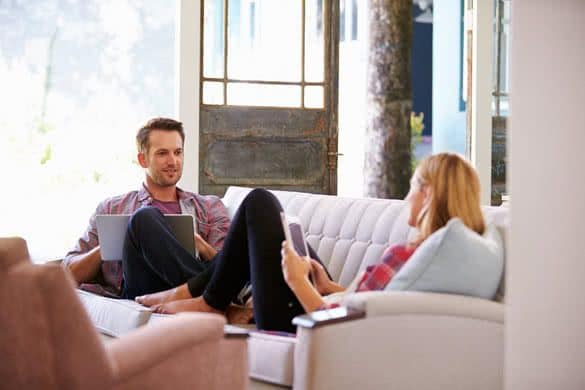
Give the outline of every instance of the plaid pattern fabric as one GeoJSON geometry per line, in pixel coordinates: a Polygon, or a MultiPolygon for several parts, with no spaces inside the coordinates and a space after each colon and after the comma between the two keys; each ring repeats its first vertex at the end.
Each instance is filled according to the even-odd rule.
{"type": "MultiPolygon", "coordinates": [[[[361,277],[356,292],[381,290],[384,289],[394,276],[402,267],[411,256],[416,248],[403,245],[394,245],[385,250],[381,258],[381,262],[375,265],[368,266],[361,277]]],[[[323,304],[317,310],[333,309],[340,306],[339,303],[323,304]]]]}
{"type": "MultiPolygon", "coordinates": [[[[177,194],[182,213],[193,215],[197,223],[197,231],[205,241],[218,250],[222,248],[230,223],[226,208],[217,196],[203,196],[177,188],[177,194]]],[[[75,246],[64,258],[64,265],[68,264],[72,257],[89,251],[99,245],[95,217],[99,214],[131,214],[141,207],[153,205],[153,198],[143,184],[140,190],[107,199],[100,203],[95,212],[90,218],[89,225],[84,233],[75,246]]],[[[113,297],[120,297],[122,290],[123,269],[121,261],[108,261],[101,263],[101,272],[93,282],[80,285],[80,288],[97,294],[113,297]]]]}
{"type": "Polygon", "coordinates": [[[372,291],[384,289],[394,276],[402,267],[410,257],[414,251],[415,248],[402,245],[396,245],[386,249],[381,258],[381,263],[367,267],[366,271],[358,285],[357,292],[366,291],[372,291]]]}

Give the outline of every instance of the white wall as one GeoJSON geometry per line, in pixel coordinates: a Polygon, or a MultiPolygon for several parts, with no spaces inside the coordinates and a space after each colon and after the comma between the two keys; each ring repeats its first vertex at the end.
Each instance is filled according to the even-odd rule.
{"type": "Polygon", "coordinates": [[[512,0],[511,73],[509,175],[511,202],[511,228],[507,275],[506,352],[505,386],[508,390],[563,389],[585,389],[585,143],[585,1],[512,0]]]}
{"type": "Polygon", "coordinates": [[[183,188],[198,193],[199,163],[199,105],[200,61],[200,14],[201,0],[177,0],[177,6],[175,48],[175,98],[176,116],[183,124],[185,132],[185,150],[184,171],[179,185],[183,188]]]}

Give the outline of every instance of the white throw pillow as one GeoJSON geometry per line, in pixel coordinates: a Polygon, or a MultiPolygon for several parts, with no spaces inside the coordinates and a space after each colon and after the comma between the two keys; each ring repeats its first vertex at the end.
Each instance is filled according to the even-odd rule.
{"type": "Polygon", "coordinates": [[[489,299],[493,299],[495,295],[502,276],[504,265],[504,251],[502,239],[495,226],[489,224],[483,236],[466,227],[459,218],[453,218],[445,226],[434,233],[425,240],[406,263],[388,284],[385,290],[406,290],[458,294],[489,299]]]}

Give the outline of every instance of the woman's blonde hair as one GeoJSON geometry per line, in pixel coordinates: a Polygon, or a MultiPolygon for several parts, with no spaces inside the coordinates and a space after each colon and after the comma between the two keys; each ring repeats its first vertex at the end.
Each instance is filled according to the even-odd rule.
{"type": "Polygon", "coordinates": [[[424,159],[417,168],[413,178],[420,185],[429,187],[429,200],[423,207],[417,218],[416,226],[419,230],[419,236],[414,243],[418,245],[434,232],[444,226],[452,218],[459,217],[465,225],[479,234],[484,234],[485,224],[480,205],[480,185],[478,176],[474,168],[462,157],[453,153],[439,153],[424,159]]]}

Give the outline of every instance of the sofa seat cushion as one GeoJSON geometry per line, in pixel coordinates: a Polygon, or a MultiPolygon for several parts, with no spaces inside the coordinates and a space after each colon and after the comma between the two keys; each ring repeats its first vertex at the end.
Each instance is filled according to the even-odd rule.
{"type": "Polygon", "coordinates": [[[131,300],[121,299],[114,299],[101,296],[81,290],[77,290],[79,296],[85,307],[88,314],[96,328],[102,333],[111,336],[118,337],[133,330],[147,323],[152,313],[150,309],[131,300]]]}
{"type": "Polygon", "coordinates": [[[292,386],[294,369],[294,352],[297,339],[293,334],[289,335],[282,335],[259,331],[251,331],[248,340],[248,353],[250,377],[259,380],[284,386],[292,386]]]}
{"type": "Polygon", "coordinates": [[[399,290],[422,291],[463,295],[489,299],[493,299],[499,286],[504,266],[504,254],[503,241],[495,226],[488,225],[483,237],[465,226],[459,218],[453,218],[442,228],[438,230],[425,240],[387,286],[385,290],[399,290]]]}

